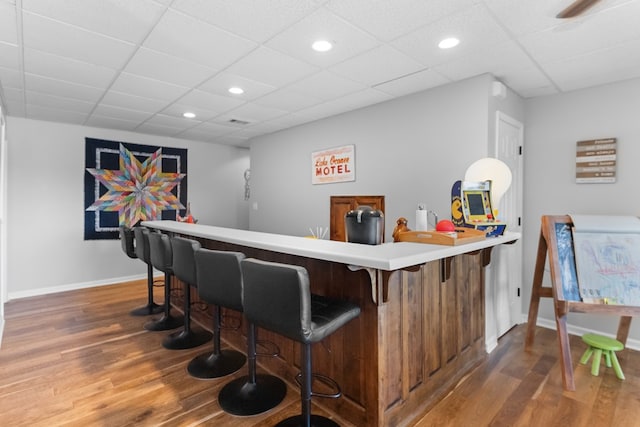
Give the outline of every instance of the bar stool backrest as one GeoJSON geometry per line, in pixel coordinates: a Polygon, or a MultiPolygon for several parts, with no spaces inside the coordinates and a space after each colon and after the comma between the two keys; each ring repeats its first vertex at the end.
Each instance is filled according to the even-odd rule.
{"type": "Polygon", "coordinates": [[[243,311],[242,298],[242,282],[241,261],[246,258],[242,252],[221,251],[199,248],[195,253],[198,293],[202,299],[210,303],[241,312],[243,311]]]}
{"type": "Polygon", "coordinates": [[[135,251],[138,258],[147,264],[151,263],[150,255],[149,242],[148,236],[150,231],[145,227],[141,226],[138,226],[133,228],[135,239],[135,251]]]}
{"type": "Polygon", "coordinates": [[[137,257],[135,250],[134,241],[134,234],[132,229],[128,227],[124,226],[119,226],[119,235],[123,252],[130,258],[136,259],[137,257]]]}
{"type": "Polygon", "coordinates": [[[172,248],[170,242],[169,236],[165,234],[156,232],[147,232],[146,235],[150,252],[150,260],[153,267],[165,273],[173,274],[172,265],[172,248]]]}
{"type": "Polygon", "coordinates": [[[174,275],[183,282],[195,287],[197,287],[197,280],[195,260],[195,251],[201,248],[201,244],[197,241],[192,239],[188,239],[180,237],[171,237],[171,244],[173,252],[173,264],[172,264],[174,275]]]}
{"type": "Polygon", "coordinates": [[[248,258],[242,261],[243,289],[243,304],[245,317],[256,326],[273,331],[297,341],[307,343],[312,331],[311,297],[309,277],[306,269],[299,266],[276,263],[248,258]]]}

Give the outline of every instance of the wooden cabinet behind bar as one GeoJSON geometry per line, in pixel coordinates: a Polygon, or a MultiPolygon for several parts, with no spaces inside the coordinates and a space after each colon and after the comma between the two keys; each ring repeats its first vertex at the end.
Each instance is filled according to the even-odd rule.
{"type": "MultiPolygon", "coordinates": [[[[329,407],[357,426],[406,426],[423,414],[454,387],[466,374],[486,356],[484,345],[484,277],[481,253],[460,255],[453,258],[450,279],[440,282],[440,261],[430,262],[413,271],[395,271],[389,278],[389,301],[379,305],[372,302],[370,278],[366,271],[351,271],[343,264],[317,260],[211,241],[202,241],[205,247],[223,250],[240,250],[250,257],[305,266],[309,272],[313,292],[357,302],[362,310],[361,315],[322,342],[313,346],[313,371],[330,376],[342,386],[343,397],[339,399],[314,399],[315,404],[329,407]]],[[[275,342],[281,350],[277,358],[259,357],[259,364],[292,384],[299,370],[300,352],[298,343],[261,328],[258,339],[275,342]]],[[[241,335],[245,333],[246,324],[237,331],[223,329],[223,338],[242,351],[246,344],[241,335]]],[[[204,325],[210,325],[210,313],[196,310],[194,316],[199,317],[204,325]]],[[[241,314],[224,310],[227,314],[241,321],[241,314]]],[[[172,302],[180,308],[179,297],[172,302]]],[[[175,282],[173,286],[179,289],[180,284],[175,282]]]]}
{"type": "Polygon", "coordinates": [[[355,209],[359,206],[370,206],[371,208],[380,210],[384,213],[385,209],[384,202],[384,196],[330,196],[330,240],[342,241],[346,241],[345,216],[349,211],[355,209]]]}

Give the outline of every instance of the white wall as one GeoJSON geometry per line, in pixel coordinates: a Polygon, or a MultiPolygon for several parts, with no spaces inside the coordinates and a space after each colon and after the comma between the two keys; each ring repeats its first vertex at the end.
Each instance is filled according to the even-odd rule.
{"type": "Polygon", "coordinates": [[[249,167],[249,153],[247,149],[118,131],[9,117],[7,121],[8,157],[8,290],[9,299],[123,280],[134,277],[144,277],[146,269],[140,261],[128,259],[122,252],[119,241],[113,240],[83,241],[83,185],[85,161],[84,152],[85,137],[89,137],[134,143],[184,148],[188,148],[188,196],[194,216],[204,223],[229,227],[248,228],[248,202],[244,201],[244,170],[249,167]]]}
{"type": "MultiPolygon", "coordinates": [[[[463,179],[469,165],[480,158],[492,155],[495,142],[495,113],[498,109],[519,120],[524,120],[524,102],[511,90],[504,101],[490,96],[492,76],[484,75],[478,77],[393,100],[270,135],[254,139],[251,145],[252,169],[252,203],[257,203],[258,210],[251,210],[251,229],[297,235],[309,235],[308,227],[329,226],[329,201],[331,195],[385,195],[386,241],[392,241],[391,235],[397,219],[402,216],[408,218],[410,229],[415,226],[415,211],[418,203],[424,202],[442,218],[450,218],[451,187],[455,181],[463,179]],[[311,152],[348,144],[355,144],[356,182],[319,185],[311,185],[311,152]]],[[[495,347],[497,340],[492,283],[487,283],[486,336],[488,349],[495,347]]],[[[487,274],[487,280],[494,276],[487,274]]]]}
{"type": "MultiPolygon", "coordinates": [[[[640,157],[640,127],[637,122],[640,109],[640,78],[624,82],[552,96],[531,99],[526,102],[526,125],[525,129],[526,151],[525,159],[524,238],[524,311],[528,310],[540,225],[540,216],[547,214],[622,214],[639,216],[640,212],[640,199],[637,195],[640,176],[637,161],[640,157]],[[617,181],[613,184],[575,184],[576,141],[615,136],[618,144],[617,167],[617,181]]],[[[618,319],[610,316],[571,314],[569,320],[574,331],[580,332],[583,327],[615,335],[618,319]]],[[[555,327],[551,301],[543,298],[539,320],[555,327]]],[[[638,348],[640,337],[639,325],[632,322],[631,344],[638,348]]],[[[547,274],[544,284],[551,284],[547,274]]]]}
{"type": "Polygon", "coordinates": [[[252,171],[252,203],[257,203],[258,210],[251,210],[250,225],[253,230],[302,235],[309,234],[308,227],[329,226],[329,200],[331,195],[373,194],[385,196],[386,213],[385,224],[387,241],[392,241],[391,235],[397,218],[403,216],[413,225],[417,203],[425,202],[428,208],[438,211],[441,218],[449,217],[451,185],[457,180],[463,179],[467,166],[479,158],[487,156],[490,131],[488,117],[495,120],[488,101],[492,76],[484,75],[475,78],[386,102],[255,139],[251,143],[252,171]],[[311,153],[315,151],[355,143],[356,182],[317,185],[311,185],[311,153]]]}
{"type": "Polygon", "coordinates": [[[6,205],[5,201],[6,187],[6,139],[5,137],[6,125],[2,98],[0,96],[0,344],[1,346],[5,322],[4,319],[4,303],[7,298],[7,281],[6,268],[7,260],[6,256],[7,252],[6,238],[6,205]]]}

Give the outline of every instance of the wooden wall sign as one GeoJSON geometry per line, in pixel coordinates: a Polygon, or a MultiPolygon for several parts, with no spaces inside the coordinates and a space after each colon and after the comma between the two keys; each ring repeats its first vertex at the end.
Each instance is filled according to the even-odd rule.
{"type": "Polygon", "coordinates": [[[321,184],[351,181],[355,181],[355,149],[354,145],[347,145],[312,153],[312,184],[321,184]]]}
{"type": "Polygon", "coordinates": [[[576,183],[615,183],[616,179],[616,167],[617,145],[616,138],[578,141],[576,149],[576,183]]]}

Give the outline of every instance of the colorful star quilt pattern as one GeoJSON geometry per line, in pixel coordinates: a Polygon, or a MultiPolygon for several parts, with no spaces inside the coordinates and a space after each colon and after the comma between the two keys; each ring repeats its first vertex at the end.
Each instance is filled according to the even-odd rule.
{"type": "MultiPolygon", "coordinates": [[[[87,161],[85,170],[85,239],[91,238],[86,232],[104,231],[117,238],[117,230],[120,225],[132,226],[141,221],[168,218],[176,219],[176,212],[185,209],[186,187],[180,188],[186,177],[186,149],[183,154],[173,152],[166,156],[164,152],[178,150],[164,147],[143,146],[109,141],[92,140],[92,147],[87,147],[87,161]],[[185,193],[181,201],[180,190],[185,193]],[[94,198],[87,198],[89,192],[94,198]]],[[[94,236],[92,238],[112,238],[94,236]]]]}

